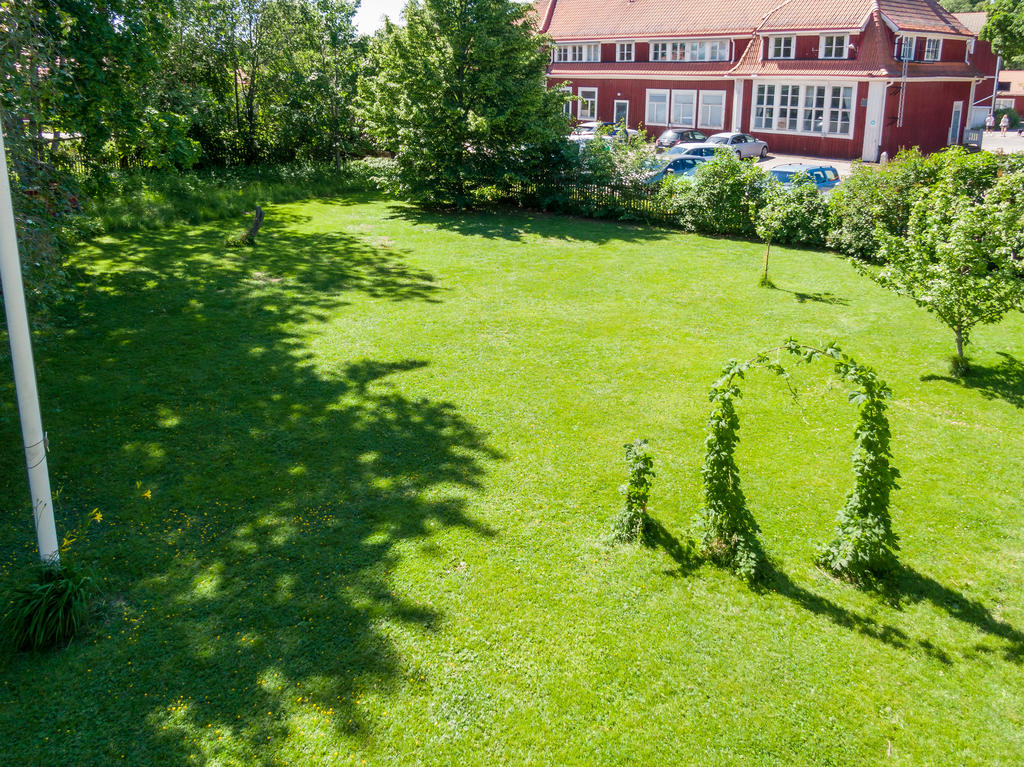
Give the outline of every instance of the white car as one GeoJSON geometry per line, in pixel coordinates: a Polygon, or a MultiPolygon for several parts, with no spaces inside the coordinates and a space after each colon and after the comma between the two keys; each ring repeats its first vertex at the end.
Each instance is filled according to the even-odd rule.
{"type": "Polygon", "coordinates": [[[765,158],[769,152],[767,143],[745,133],[722,132],[711,136],[708,141],[715,144],[728,146],[741,158],[765,158]]]}
{"type": "Polygon", "coordinates": [[[595,138],[601,131],[606,141],[619,140],[625,140],[638,135],[638,131],[631,129],[624,129],[619,125],[612,123],[595,121],[581,123],[576,126],[567,139],[574,142],[587,142],[595,138]]]}
{"type": "Polygon", "coordinates": [[[721,149],[721,144],[713,143],[682,143],[675,146],[663,153],[662,157],[673,157],[686,155],[706,158],[710,159],[714,157],[716,150],[721,149]]]}

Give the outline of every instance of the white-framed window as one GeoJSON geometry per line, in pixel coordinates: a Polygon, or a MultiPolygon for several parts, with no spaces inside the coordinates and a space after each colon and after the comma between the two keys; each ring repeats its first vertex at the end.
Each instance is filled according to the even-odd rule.
{"type": "Polygon", "coordinates": [[[671,96],[670,125],[677,127],[684,127],[691,128],[695,127],[697,90],[672,90],[671,96]]]}
{"type": "Polygon", "coordinates": [[[715,39],[711,40],[700,40],[687,42],[686,60],[691,61],[728,61],[730,52],[730,41],[727,39],[715,39]]]}
{"type": "Polygon", "coordinates": [[[910,36],[904,36],[900,38],[897,58],[901,61],[913,61],[915,56],[916,42],[916,37],[910,36]]]}
{"type": "Polygon", "coordinates": [[[629,100],[615,100],[613,104],[613,122],[617,125],[621,123],[628,126],[629,116],[629,100]]]}
{"type": "Polygon", "coordinates": [[[785,36],[783,37],[772,37],[769,41],[769,59],[792,59],[795,55],[795,38],[791,36],[785,36]]]}
{"type": "Polygon", "coordinates": [[[702,90],[699,95],[699,122],[698,127],[717,130],[721,130],[724,126],[726,91],[720,91],[702,90]]]}
{"type": "Polygon", "coordinates": [[[668,126],[668,120],[669,90],[661,89],[647,89],[646,94],[646,106],[645,125],[668,126]]]}
{"type": "Polygon", "coordinates": [[[824,59],[843,59],[847,58],[848,44],[848,35],[822,35],[820,39],[819,54],[819,58],[824,59]]]}
{"type": "Polygon", "coordinates": [[[995,98],[993,108],[996,111],[1000,110],[1011,109],[1015,108],[1015,99],[1011,98],[995,98]]]}
{"type": "MultiPolygon", "coordinates": [[[[573,106],[575,101],[571,98],[565,102],[562,107],[563,114],[571,117],[573,113],[573,106]]],[[[572,87],[564,86],[559,89],[567,93],[572,97],[572,87]]]]}
{"type": "Polygon", "coordinates": [[[855,85],[849,84],[798,85],[787,83],[758,83],[753,96],[752,113],[754,130],[778,132],[815,134],[851,138],[853,134],[855,85]]]}
{"type": "Polygon", "coordinates": [[[620,42],[616,44],[616,61],[623,62],[630,62],[634,61],[634,42],[620,42]]]}
{"type": "Polygon", "coordinates": [[[663,61],[668,60],[668,56],[669,44],[666,42],[655,42],[650,44],[650,61],[663,61]]]}
{"type": "Polygon", "coordinates": [[[578,94],[579,98],[578,117],[581,120],[597,120],[597,106],[598,88],[578,88],[578,94]]]}
{"type": "Polygon", "coordinates": [[[600,44],[570,44],[568,45],[555,45],[553,52],[553,61],[557,63],[582,62],[600,62],[600,44]]]}
{"type": "Polygon", "coordinates": [[[935,62],[941,60],[942,38],[927,38],[926,41],[924,55],[924,60],[928,62],[935,62]]]}

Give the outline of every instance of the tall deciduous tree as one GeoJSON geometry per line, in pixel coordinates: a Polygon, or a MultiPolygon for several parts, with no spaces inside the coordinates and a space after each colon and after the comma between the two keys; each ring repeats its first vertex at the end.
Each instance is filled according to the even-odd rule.
{"type": "Polygon", "coordinates": [[[964,349],[975,326],[997,323],[1010,311],[1021,308],[1024,301],[1024,271],[1021,267],[1024,250],[1024,171],[1004,175],[979,201],[963,193],[962,182],[950,173],[923,194],[914,205],[906,236],[900,237],[881,233],[883,257],[888,264],[878,275],[879,282],[911,298],[936,316],[954,332],[956,346],[954,373],[966,372],[964,349]]]}
{"type": "Polygon", "coordinates": [[[561,110],[566,94],[545,88],[546,38],[537,37],[532,7],[512,0],[411,0],[405,9],[405,26],[388,25],[372,46],[372,75],[361,78],[360,103],[367,130],[382,149],[396,153],[402,190],[426,205],[463,208],[470,204],[474,189],[506,179],[530,178],[563,156],[566,119],[561,110]]]}
{"type": "Polygon", "coordinates": [[[1024,0],[993,0],[983,8],[989,15],[980,36],[984,39],[990,41],[995,51],[1004,58],[1004,67],[1010,68],[1024,65],[1024,0]]]}

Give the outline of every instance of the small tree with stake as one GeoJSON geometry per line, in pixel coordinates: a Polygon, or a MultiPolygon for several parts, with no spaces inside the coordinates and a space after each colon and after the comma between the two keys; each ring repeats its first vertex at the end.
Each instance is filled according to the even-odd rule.
{"type": "Polygon", "coordinates": [[[636,541],[643,537],[647,524],[647,507],[652,478],[656,475],[653,471],[653,459],[648,447],[648,440],[638,439],[633,442],[625,445],[625,458],[629,471],[629,480],[618,489],[624,498],[624,505],[614,524],[614,539],[621,541],[636,541]]]}
{"type": "Polygon", "coordinates": [[[879,231],[882,258],[888,263],[876,277],[879,283],[911,298],[936,316],[954,332],[956,346],[952,367],[953,375],[962,376],[969,371],[964,351],[974,327],[998,322],[1008,313],[1024,304],[1024,273],[1021,268],[1024,240],[1020,229],[1024,216],[1024,171],[1003,176],[980,202],[963,195],[955,178],[947,177],[923,193],[913,208],[906,237],[898,237],[879,231]]]}
{"type": "Polygon", "coordinates": [[[806,174],[798,173],[793,178],[791,187],[787,189],[776,183],[768,189],[763,207],[751,209],[757,235],[766,244],[762,274],[759,285],[763,287],[774,287],[768,275],[770,251],[773,243],[799,243],[803,245],[814,247],[823,245],[828,231],[828,204],[814,183],[806,174]]]}

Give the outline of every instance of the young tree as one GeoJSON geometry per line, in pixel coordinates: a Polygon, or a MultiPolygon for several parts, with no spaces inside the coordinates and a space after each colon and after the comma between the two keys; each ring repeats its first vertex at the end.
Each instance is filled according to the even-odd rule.
{"type": "Polygon", "coordinates": [[[434,206],[463,208],[471,204],[474,189],[505,180],[532,178],[564,154],[560,143],[568,125],[561,109],[566,97],[562,91],[545,88],[546,40],[537,36],[532,6],[510,0],[411,0],[405,9],[405,27],[388,24],[373,46],[371,66],[376,75],[360,80],[360,106],[368,132],[381,148],[396,153],[401,190],[422,203],[434,206]]]}
{"type": "Polygon", "coordinates": [[[880,283],[910,298],[934,314],[953,331],[956,343],[955,374],[960,375],[967,371],[964,350],[974,326],[997,323],[1010,311],[1020,308],[1024,299],[1024,273],[1021,268],[1024,240],[1020,227],[1024,220],[1024,171],[1006,175],[978,202],[963,194],[958,180],[950,174],[924,192],[914,205],[905,238],[881,233],[882,255],[888,265],[876,276],[880,283]]]}
{"type": "Polygon", "coordinates": [[[818,247],[823,245],[828,231],[829,215],[827,202],[811,179],[804,174],[796,174],[789,189],[776,185],[771,186],[765,197],[764,207],[752,210],[757,236],[766,244],[760,286],[765,287],[773,286],[767,274],[772,243],[787,243],[818,247]]]}

